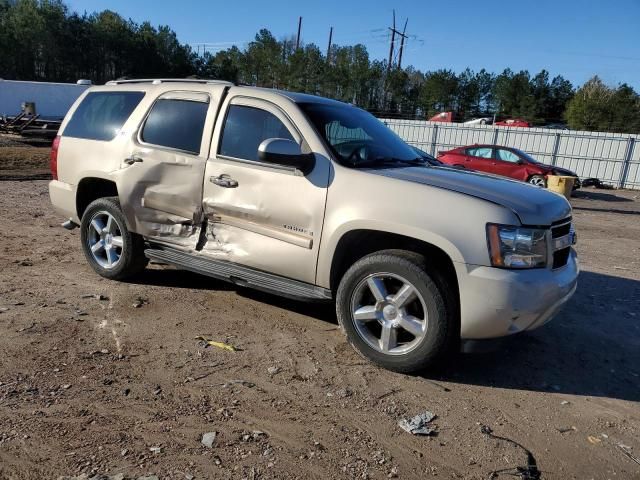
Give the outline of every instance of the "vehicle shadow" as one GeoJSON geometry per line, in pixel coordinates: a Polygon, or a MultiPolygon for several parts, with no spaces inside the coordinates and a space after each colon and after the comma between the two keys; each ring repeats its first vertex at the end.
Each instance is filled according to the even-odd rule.
{"type": "Polygon", "coordinates": [[[601,208],[593,208],[589,207],[573,206],[573,210],[589,211],[594,212],[598,212],[613,213],[625,215],[640,215],[640,211],[634,210],[623,210],[619,209],[601,208]]]}
{"type": "Polygon", "coordinates": [[[607,202],[633,202],[633,200],[622,196],[618,196],[614,194],[598,192],[594,191],[577,190],[571,193],[572,198],[600,201],[607,202]]]}
{"type": "Polygon", "coordinates": [[[228,291],[237,288],[233,285],[228,283],[214,278],[184,270],[167,267],[159,269],[155,268],[145,270],[131,278],[124,280],[128,283],[142,285],[167,287],[172,288],[180,288],[198,290],[215,290],[228,291]]]}
{"type": "MultiPolygon", "coordinates": [[[[428,379],[503,388],[615,398],[632,401],[640,401],[640,281],[583,271],[580,275],[578,290],[557,317],[545,326],[535,331],[503,339],[486,353],[462,353],[450,364],[437,373],[425,375],[428,379]]],[[[483,343],[478,342],[481,351],[483,343]]]]}

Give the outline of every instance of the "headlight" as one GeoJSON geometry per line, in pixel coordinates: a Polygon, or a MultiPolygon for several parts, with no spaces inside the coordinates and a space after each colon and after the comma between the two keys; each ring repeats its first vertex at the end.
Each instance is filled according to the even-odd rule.
{"type": "Polygon", "coordinates": [[[492,224],[487,224],[487,233],[489,252],[492,265],[496,267],[519,269],[545,267],[547,263],[547,230],[492,224]]]}

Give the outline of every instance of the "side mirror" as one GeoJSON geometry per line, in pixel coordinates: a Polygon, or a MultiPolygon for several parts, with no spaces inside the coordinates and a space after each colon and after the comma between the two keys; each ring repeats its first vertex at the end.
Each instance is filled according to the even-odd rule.
{"type": "Polygon", "coordinates": [[[313,168],[315,164],[315,158],[312,152],[307,154],[302,153],[300,145],[291,140],[279,138],[272,138],[263,141],[259,146],[258,151],[258,157],[261,162],[272,163],[296,168],[300,170],[305,174],[309,173],[313,168]]]}

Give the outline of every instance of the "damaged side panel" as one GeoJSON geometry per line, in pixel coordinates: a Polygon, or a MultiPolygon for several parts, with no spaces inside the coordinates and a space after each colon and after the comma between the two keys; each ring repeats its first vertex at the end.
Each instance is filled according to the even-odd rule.
{"type": "Polygon", "coordinates": [[[132,133],[130,150],[122,161],[120,169],[112,174],[116,181],[123,211],[131,228],[138,233],[151,239],[192,249],[197,245],[203,220],[202,203],[202,185],[211,135],[205,133],[212,131],[218,106],[225,88],[217,85],[204,85],[199,87],[201,91],[169,91],[149,99],[136,131],[132,133]]]}
{"type": "Polygon", "coordinates": [[[308,151],[321,152],[323,147],[314,143],[315,135],[305,129],[307,122],[295,105],[275,105],[267,99],[249,98],[237,95],[232,87],[221,111],[220,120],[216,126],[210,157],[207,163],[203,194],[203,212],[207,222],[206,240],[202,246],[202,254],[314,284],[331,163],[324,155],[316,153],[315,167],[306,176],[297,170],[263,162],[256,156],[259,143],[269,138],[290,137],[308,151]],[[247,120],[238,130],[231,120],[224,124],[227,113],[234,107],[250,108],[252,115],[245,111],[247,120]],[[222,147],[219,143],[226,134],[231,139],[228,146],[222,147]],[[233,188],[219,182],[221,177],[233,181],[233,188]]]}

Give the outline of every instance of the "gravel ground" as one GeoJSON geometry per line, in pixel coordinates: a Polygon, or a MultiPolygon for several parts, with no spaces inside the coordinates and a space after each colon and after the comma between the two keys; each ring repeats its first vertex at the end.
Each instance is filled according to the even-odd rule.
{"type": "Polygon", "coordinates": [[[156,265],[128,284],[101,279],[87,265],[80,250],[78,230],[67,232],[49,206],[46,181],[0,182],[0,479],[31,479],[122,474],[126,479],[156,474],[160,479],[221,478],[506,478],[534,461],[544,479],[640,478],[640,420],[640,192],[583,191],[573,201],[582,270],[578,292],[557,319],[537,331],[496,342],[467,345],[467,350],[441,371],[416,377],[392,373],[367,364],[350,348],[337,327],[332,305],[302,304],[230,286],[208,278],[156,265]],[[435,436],[419,437],[402,431],[397,422],[427,410],[434,413],[435,436]],[[236,345],[236,352],[203,346],[199,336],[236,345]],[[217,432],[211,448],[201,444],[202,435],[217,432]],[[492,477],[492,472],[505,469],[505,475],[492,477]]]}

